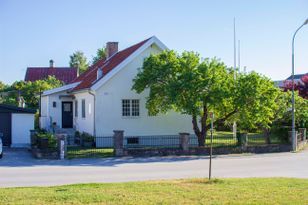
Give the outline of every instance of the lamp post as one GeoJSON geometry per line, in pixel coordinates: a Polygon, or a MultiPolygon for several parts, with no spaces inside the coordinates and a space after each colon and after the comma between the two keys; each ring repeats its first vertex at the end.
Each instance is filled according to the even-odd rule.
{"type": "Polygon", "coordinates": [[[295,84],[294,83],[294,43],[296,35],[300,29],[304,26],[308,24],[308,18],[295,32],[292,39],[292,142],[293,150],[296,151],[297,144],[295,128],[295,105],[294,88],[295,84]]]}

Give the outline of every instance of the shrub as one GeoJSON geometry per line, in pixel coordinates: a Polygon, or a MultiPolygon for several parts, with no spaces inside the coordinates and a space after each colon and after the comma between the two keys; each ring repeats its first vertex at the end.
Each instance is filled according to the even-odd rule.
{"type": "Polygon", "coordinates": [[[288,143],[289,141],[289,131],[291,131],[291,127],[289,126],[272,126],[271,131],[272,135],[274,135],[279,141],[288,143]]]}
{"type": "MultiPolygon", "coordinates": [[[[38,141],[43,140],[47,140],[48,144],[48,148],[51,148],[52,149],[57,147],[57,141],[54,135],[50,133],[39,132],[37,135],[37,139],[38,141]]],[[[39,142],[38,144],[40,144],[39,142]]]]}
{"type": "Polygon", "coordinates": [[[94,142],[94,137],[91,135],[85,132],[84,131],[81,135],[82,141],[85,142],[94,142]]]}
{"type": "Polygon", "coordinates": [[[81,136],[80,132],[78,131],[75,132],[75,137],[78,138],[82,137],[81,136]]]}

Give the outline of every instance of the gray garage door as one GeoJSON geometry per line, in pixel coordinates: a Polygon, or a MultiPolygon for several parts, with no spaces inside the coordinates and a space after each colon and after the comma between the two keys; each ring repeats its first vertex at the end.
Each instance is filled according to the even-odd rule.
{"type": "Polygon", "coordinates": [[[4,147],[5,146],[10,146],[11,144],[11,113],[0,113],[0,133],[4,134],[3,135],[3,139],[2,139],[4,147]]]}

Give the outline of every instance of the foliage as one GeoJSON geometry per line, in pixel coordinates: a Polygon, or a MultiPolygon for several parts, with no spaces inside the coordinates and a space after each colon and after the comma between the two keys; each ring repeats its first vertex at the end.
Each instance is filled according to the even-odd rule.
{"type": "Polygon", "coordinates": [[[273,81],[255,72],[252,72],[248,74],[242,74],[238,75],[235,94],[234,103],[237,109],[235,116],[239,129],[244,131],[248,131],[252,129],[257,129],[258,127],[265,128],[269,128],[274,119],[279,107],[277,101],[282,93],[279,89],[275,87],[273,81]]]}
{"type": "MultiPolygon", "coordinates": [[[[281,96],[277,102],[279,106],[277,113],[278,117],[275,119],[273,124],[274,128],[275,129],[279,129],[277,128],[282,127],[291,126],[292,120],[292,111],[291,113],[292,102],[291,97],[292,99],[292,94],[289,90],[288,92],[281,92],[281,96]]],[[[295,92],[295,124],[297,128],[307,128],[308,130],[308,100],[303,98],[299,96],[298,92],[295,92]]]]}
{"type": "Polygon", "coordinates": [[[144,61],[143,65],[136,77],[132,89],[139,93],[148,90],[149,94],[146,105],[150,115],[155,115],[173,110],[192,116],[193,129],[198,139],[199,146],[204,146],[207,131],[210,126],[210,121],[209,116],[210,112],[215,112],[215,124],[230,121],[238,121],[242,130],[259,126],[263,126],[268,127],[272,120],[276,108],[275,103],[279,91],[269,79],[254,72],[246,74],[242,73],[236,73],[236,81],[234,70],[229,68],[222,62],[215,58],[201,61],[199,55],[193,52],[184,52],[180,55],[173,51],[165,51],[157,55],[152,55],[144,61]]]}
{"type": "Polygon", "coordinates": [[[106,58],[106,51],[105,47],[103,47],[98,49],[97,48],[96,56],[93,57],[92,61],[92,65],[96,63],[101,59],[106,58]]]}
{"type": "Polygon", "coordinates": [[[7,85],[5,84],[1,81],[0,82],[0,92],[4,90],[6,87],[7,89],[7,85]]]}
{"type": "Polygon", "coordinates": [[[62,82],[58,80],[53,76],[48,76],[48,78],[44,80],[38,80],[34,82],[27,81],[17,81],[15,82],[9,87],[5,90],[8,94],[5,98],[3,102],[3,103],[7,104],[18,105],[18,99],[21,97],[25,100],[27,107],[32,108],[38,108],[39,106],[39,94],[44,91],[47,90],[62,86],[63,84],[62,82]]]}
{"type": "Polygon", "coordinates": [[[70,54],[70,61],[69,63],[70,67],[74,67],[79,69],[79,74],[80,74],[87,70],[89,66],[88,61],[87,63],[87,59],[86,57],[82,51],[78,51],[74,52],[71,56],[70,54]]]}
{"type": "Polygon", "coordinates": [[[140,205],[167,204],[219,204],[223,205],[232,204],[244,205],[245,204],[262,204],[266,205],[289,204],[308,204],[308,179],[284,178],[256,178],[234,179],[215,179],[210,181],[201,179],[192,179],[170,180],[136,182],[114,183],[78,184],[61,186],[37,187],[2,188],[0,194],[0,200],[2,204],[12,205],[15,204],[23,204],[27,205],[40,204],[48,205],[53,204],[73,204],[77,205],[86,204],[136,204],[140,205]]]}
{"type": "Polygon", "coordinates": [[[48,148],[56,148],[57,146],[57,141],[55,137],[52,133],[40,132],[36,134],[38,140],[47,139],[48,141],[48,148]]]}
{"type": "MultiPolygon", "coordinates": [[[[294,90],[298,91],[299,95],[300,96],[306,99],[308,99],[308,73],[301,78],[301,83],[300,81],[294,84],[294,90]]],[[[283,87],[284,91],[291,91],[293,86],[293,85],[292,81],[288,80],[286,82],[285,80],[283,87]]]]}
{"type": "Polygon", "coordinates": [[[75,134],[75,138],[80,138],[81,135],[79,131],[76,131],[75,134]]]}
{"type": "Polygon", "coordinates": [[[94,142],[94,137],[91,135],[85,132],[84,131],[81,135],[81,138],[83,142],[94,142]]]}

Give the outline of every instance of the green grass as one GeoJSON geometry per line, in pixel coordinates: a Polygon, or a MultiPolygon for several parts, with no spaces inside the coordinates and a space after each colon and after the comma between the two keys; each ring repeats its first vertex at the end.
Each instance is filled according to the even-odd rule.
{"type": "MultiPolygon", "coordinates": [[[[69,159],[80,158],[94,158],[113,157],[113,149],[111,148],[98,148],[92,147],[94,148],[75,146],[69,146],[67,151],[67,158],[69,159]]],[[[213,147],[234,147],[238,146],[238,143],[236,138],[234,138],[232,132],[228,132],[218,131],[213,133],[213,147]]],[[[248,136],[248,146],[263,145],[267,144],[266,143],[263,134],[257,133],[249,133],[248,136]]],[[[273,136],[271,136],[272,145],[273,144],[281,144],[281,140],[280,142],[277,137],[273,136]]],[[[210,133],[208,133],[206,140],[206,146],[210,146],[210,133]]],[[[154,147],[151,147],[141,146],[140,149],[149,149],[154,147]]],[[[171,148],[167,146],[164,146],[166,147],[161,146],[159,147],[162,148],[171,148]]],[[[175,147],[170,147],[173,148],[175,147]]]]}
{"type": "Polygon", "coordinates": [[[113,157],[113,149],[111,148],[90,148],[77,146],[67,147],[67,157],[68,159],[79,158],[98,158],[109,157],[113,157]]]}
{"type": "Polygon", "coordinates": [[[82,184],[52,187],[16,188],[6,188],[0,189],[0,204],[25,204],[29,205],[34,204],[42,204],[46,205],[53,204],[136,204],[144,205],[153,204],[218,204],[267,204],[271,205],[280,204],[308,204],[308,179],[274,178],[249,178],[247,179],[225,179],[209,181],[205,179],[196,179],[142,182],[101,184],[82,184]]]}
{"type": "MultiPolygon", "coordinates": [[[[237,138],[234,138],[232,132],[231,132],[218,131],[213,133],[213,147],[236,146],[237,146],[237,138]]],[[[250,146],[260,145],[264,145],[266,144],[265,137],[260,133],[249,133],[248,136],[248,145],[250,146]]],[[[273,144],[281,144],[282,142],[275,136],[270,136],[272,145],[273,144]]],[[[210,133],[208,133],[206,141],[206,145],[209,145],[210,143],[210,133]]]]}

